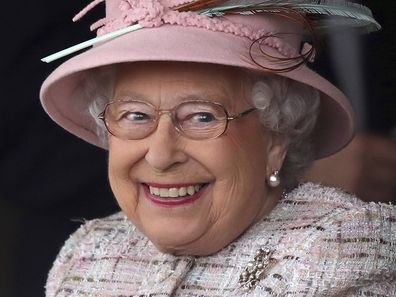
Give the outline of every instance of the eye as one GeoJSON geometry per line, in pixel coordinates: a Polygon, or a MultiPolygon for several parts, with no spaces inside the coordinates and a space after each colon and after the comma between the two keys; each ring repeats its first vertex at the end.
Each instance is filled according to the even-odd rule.
{"type": "Polygon", "coordinates": [[[215,116],[212,114],[208,112],[199,112],[201,113],[196,113],[191,115],[189,119],[195,122],[208,123],[216,120],[215,116]]]}
{"type": "Polygon", "coordinates": [[[153,121],[153,117],[149,114],[143,112],[135,111],[124,111],[119,115],[118,120],[119,124],[124,126],[139,125],[150,123],[153,121]]]}
{"type": "Polygon", "coordinates": [[[126,120],[137,122],[141,121],[150,120],[151,118],[150,116],[144,113],[140,112],[125,112],[122,116],[121,118],[124,119],[128,119],[126,120]]]}

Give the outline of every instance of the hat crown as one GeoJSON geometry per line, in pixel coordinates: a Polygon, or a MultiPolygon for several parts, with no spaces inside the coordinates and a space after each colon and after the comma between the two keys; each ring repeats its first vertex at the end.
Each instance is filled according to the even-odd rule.
{"type": "MultiPolygon", "coordinates": [[[[196,27],[212,31],[221,32],[242,37],[246,37],[254,41],[265,36],[281,33],[281,40],[278,40],[276,47],[287,47],[288,51],[299,52],[302,40],[303,25],[286,17],[280,16],[273,14],[264,14],[248,15],[234,14],[213,18],[194,12],[182,12],[174,9],[182,4],[198,2],[197,1],[169,0],[106,0],[106,17],[102,27],[98,30],[98,35],[103,35],[131,25],[135,23],[139,23],[145,27],[158,27],[165,24],[172,25],[177,25],[187,27],[196,27]],[[282,43],[287,46],[281,46],[282,43]]],[[[253,3],[256,1],[249,1],[253,3]]]]}

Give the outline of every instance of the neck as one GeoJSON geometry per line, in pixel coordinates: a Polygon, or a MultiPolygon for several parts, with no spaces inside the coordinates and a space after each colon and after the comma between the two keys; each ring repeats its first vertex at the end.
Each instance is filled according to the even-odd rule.
{"type": "Polygon", "coordinates": [[[266,216],[271,213],[271,212],[276,206],[281,198],[284,191],[282,186],[281,185],[275,188],[269,188],[265,197],[265,201],[263,205],[262,209],[258,214],[254,222],[255,223],[259,221],[266,216]]]}

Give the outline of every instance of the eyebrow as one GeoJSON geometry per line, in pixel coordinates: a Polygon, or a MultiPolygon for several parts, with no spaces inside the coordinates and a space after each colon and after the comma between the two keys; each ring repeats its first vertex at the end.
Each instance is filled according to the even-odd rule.
{"type": "Polygon", "coordinates": [[[124,94],[118,95],[113,99],[116,101],[121,100],[136,99],[142,101],[150,102],[150,101],[149,97],[146,97],[145,95],[137,93],[131,92],[127,93],[129,94],[124,94]]]}
{"type": "MultiPolygon", "coordinates": [[[[175,96],[176,100],[181,102],[186,101],[190,101],[197,100],[217,102],[223,104],[228,105],[226,101],[224,96],[220,96],[213,93],[203,92],[198,92],[200,91],[196,92],[195,92],[187,94],[182,94],[175,96]]],[[[154,104],[153,100],[149,97],[145,95],[138,93],[134,92],[130,92],[127,94],[121,94],[114,98],[115,101],[120,100],[124,100],[133,99],[141,101],[147,102],[154,105],[154,104]]]]}
{"type": "Polygon", "coordinates": [[[177,99],[184,100],[182,101],[195,100],[211,101],[216,102],[223,102],[224,100],[225,99],[217,95],[208,93],[206,92],[196,92],[198,93],[190,94],[189,94],[177,96],[177,99]]]}

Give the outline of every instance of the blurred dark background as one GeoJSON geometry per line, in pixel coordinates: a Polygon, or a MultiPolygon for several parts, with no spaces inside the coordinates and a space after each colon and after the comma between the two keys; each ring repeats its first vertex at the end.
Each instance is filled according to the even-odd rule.
{"type": "Polygon", "coordinates": [[[82,41],[92,36],[88,26],[104,14],[100,7],[78,23],[73,25],[71,18],[89,2],[81,0],[67,1],[37,0],[35,1],[8,1],[3,11],[2,22],[3,33],[1,51],[1,78],[3,91],[1,109],[0,174],[0,224],[1,228],[0,261],[0,297],[28,297],[44,296],[44,286],[47,274],[57,253],[65,240],[81,223],[82,218],[90,219],[110,214],[118,209],[108,186],[106,170],[107,155],[105,151],[86,144],[57,126],[43,111],[39,101],[39,89],[43,80],[62,61],[46,64],[40,61],[42,57],[68,46],[82,41]]]}
{"type": "Polygon", "coordinates": [[[375,17],[379,22],[383,28],[380,32],[366,36],[363,40],[363,58],[364,80],[367,91],[367,105],[366,114],[368,121],[367,129],[373,131],[386,134],[391,134],[396,138],[396,72],[396,1],[388,0],[375,1],[373,0],[361,1],[372,9],[375,17]]]}
{"type": "MultiPolygon", "coordinates": [[[[71,23],[71,17],[89,2],[84,0],[66,1],[38,0],[7,2],[2,19],[3,25],[0,67],[3,90],[1,109],[0,174],[0,224],[1,232],[0,257],[0,295],[5,297],[44,296],[44,287],[47,273],[57,253],[68,235],[78,227],[82,218],[90,219],[115,212],[118,208],[109,189],[106,174],[106,152],[87,144],[66,132],[51,121],[42,109],[39,102],[39,88],[44,79],[61,61],[45,64],[40,61],[41,57],[94,36],[88,30],[89,25],[103,15],[103,9],[97,8],[76,25],[71,23]]],[[[361,109],[361,129],[391,137],[395,136],[396,101],[395,97],[396,39],[396,4],[394,0],[365,1],[372,9],[383,30],[368,36],[356,37],[360,50],[354,58],[359,63],[361,79],[358,87],[365,107],[361,109]]],[[[345,89],[347,93],[354,90],[336,69],[328,66],[335,56],[325,50],[315,68],[345,89]]]]}

